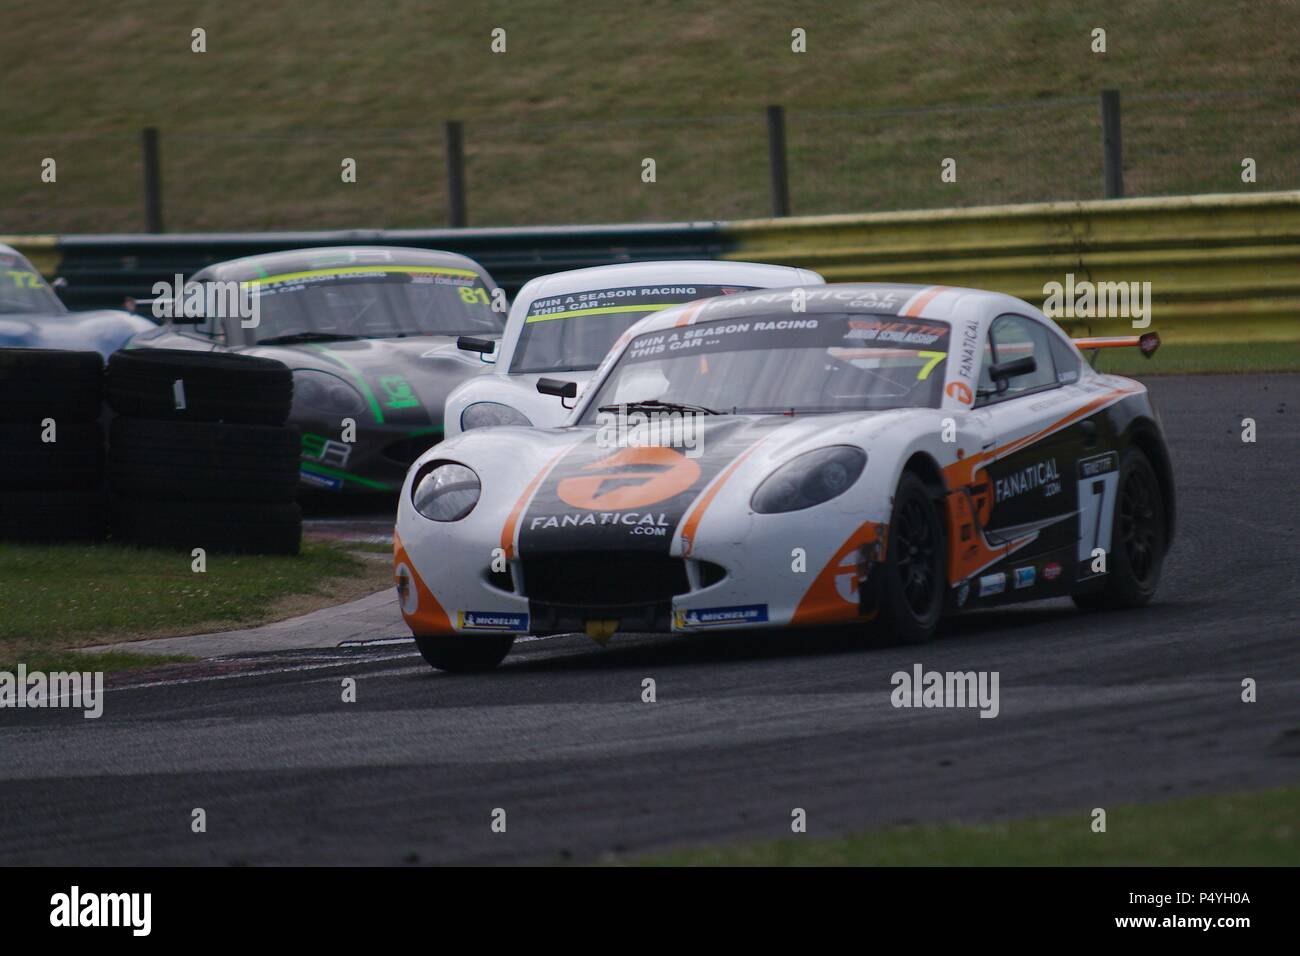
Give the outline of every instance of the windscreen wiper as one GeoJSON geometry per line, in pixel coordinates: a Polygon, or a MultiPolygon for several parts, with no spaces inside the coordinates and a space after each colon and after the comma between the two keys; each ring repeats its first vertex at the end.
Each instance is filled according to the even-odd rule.
{"type": "Polygon", "coordinates": [[[260,345],[289,344],[310,342],[343,341],[357,340],[363,337],[357,335],[310,331],[305,331],[259,339],[256,344],[260,345]]]}
{"type": "Polygon", "coordinates": [[[672,411],[696,413],[710,415],[721,415],[727,413],[700,405],[653,399],[606,405],[598,408],[599,412],[616,412],[624,409],[672,411]]]}

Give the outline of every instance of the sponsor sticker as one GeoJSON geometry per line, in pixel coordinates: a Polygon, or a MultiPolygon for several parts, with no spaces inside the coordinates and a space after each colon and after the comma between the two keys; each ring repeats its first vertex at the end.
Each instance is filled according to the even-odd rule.
{"type": "Polygon", "coordinates": [[[1051,562],[1044,566],[1043,574],[1044,580],[1051,581],[1055,580],[1062,574],[1062,568],[1060,564],[1055,562],[1051,562]]]}
{"type": "Polygon", "coordinates": [[[764,604],[680,610],[676,611],[676,622],[678,627],[703,627],[715,625],[743,623],[760,623],[768,621],[768,606],[764,604]]]}
{"type": "Polygon", "coordinates": [[[1079,460],[1078,467],[1079,478],[1084,480],[1097,477],[1118,470],[1119,458],[1117,452],[1108,452],[1103,454],[1079,460]]]}
{"type": "Polygon", "coordinates": [[[529,626],[529,613],[466,611],[458,611],[458,628],[466,630],[483,630],[516,632],[527,631],[529,626]]]}
{"type": "Polygon", "coordinates": [[[341,489],[344,481],[340,478],[323,475],[318,474],[304,469],[300,471],[300,478],[305,483],[317,487],[325,488],[333,491],[337,491],[341,489]]]}
{"type": "Polygon", "coordinates": [[[1022,589],[1032,587],[1036,579],[1036,570],[1034,566],[1029,566],[1014,569],[1014,585],[1015,589],[1022,589]]]}
{"type": "Polygon", "coordinates": [[[981,576],[979,580],[979,592],[980,596],[989,596],[999,594],[1005,592],[1006,581],[1006,577],[1005,573],[1000,572],[998,573],[981,576]]]}
{"type": "Polygon", "coordinates": [[[404,614],[413,615],[418,611],[419,599],[417,590],[413,584],[413,575],[409,567],[404,563],[400,563],[395,570],[395,582],[400,608],[404,614]]]}
{"type": "Polygon", "coordinates": [[[1043,489],[1045,498],[1060,492],[1059,474],[1055,457],[1019,469],[995,480],[996,501],[1001,502],[1030,490],[1043,489]]]}

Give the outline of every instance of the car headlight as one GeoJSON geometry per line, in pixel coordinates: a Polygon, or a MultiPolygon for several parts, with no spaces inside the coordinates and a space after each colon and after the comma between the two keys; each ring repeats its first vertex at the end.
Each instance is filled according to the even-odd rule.
{"type": "Polygon", "coordinates": [[[860,476],[867,462],[867,454],[854,446],[836,445],[801,454],[778,468],[759,485],[751,500],[751,506],[755,512],[766,514],[782,513],[804,509],[834,498],[846,491],[860,476]]]}
{"type": "Polygon", "coordinates": [[[477,402],[466,407],[461,413],[461,429],[466,430],[480,427],[506,425],[532,426],[531,421],[522,413],[507,405],[494,402],[477,402]]]}
{"type": "Polygon", "coordinates": [[[479,499],[481,491],[479,476],[471,469],[455,462],[442,461],[432,463],[417,480],[412,490],[412,502],[418,513],[431,520],[449,522],[461,520],[472,511],[479,499]]]}
{"type": "Polygon", "coordinates": [[[344,381],[326,372],[306,369],[294,370],[294,401],[312,409],[337,414],[359,414],[365,410],[365,403],[360,394],[344,381]]]}

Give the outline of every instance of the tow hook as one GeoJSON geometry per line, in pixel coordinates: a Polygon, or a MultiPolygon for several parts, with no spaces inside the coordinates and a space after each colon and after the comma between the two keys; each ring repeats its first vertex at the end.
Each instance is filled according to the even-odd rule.
{"type": "Polygon", "coordinates": [[[585,625],[586,635],[603,647],[607,644],[610,639],[618,629],[620,624],[618,619],[612,620],[586,620],[585,625]]]}

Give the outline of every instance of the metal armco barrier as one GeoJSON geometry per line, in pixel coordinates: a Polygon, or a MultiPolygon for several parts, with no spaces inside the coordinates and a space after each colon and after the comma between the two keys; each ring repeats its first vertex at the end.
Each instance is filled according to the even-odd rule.
{"type": "Polygon", "coordinates": [[[69,283],[60,295],[72,309],[119,308],[126,297],[149,298],[154,282],[171,280],[177,272],[187,277],[208,264],[261,253],[316,246],[387,245],[450,250],[464,254],[482,263],[511,294],[531,278],[547,273],[610,263],[663,259],[716,259],[724,252],[717,222],[636,225],[426,230],[360,230],[317,232],[217,234],[27,236],[0,238],[24,253],[46,277],[62,276],[69,283]]]}
{"type": "MultiPolygon", "coordinates": [[[[1065,202],[912,212],[739,221],[723,224],[729,258],[783,263],[816,269],[830,281],[884,281],[932,283],[1003,291],[1042,307],[1045,283],[1067,281],[1151,283],[1151,326],[1169,341],[1300,340],[1300,191],[1273,193],[1065,202]]],[[[1132,333],[1130,318],[1061,320],[1074,335],[1132,333]]]]}
{"type": "MultiPolygon", "coordinates": [[[[208,263],[282,249],[352,244],[401,245],[457,251],[481,261],[511,293],[536,275],[600,264],[660,259],[722,258],[785,263],[816,269],[830,281],[903,281],[983,288],[1007,292],[1041,306],[1049,282],[1151,283],[1151,326],[1169,341],[1300,340],[1300,191],[1253,194],[1107,200],[724,222],[417,231],[364,231],[249,234],[29,236],[0,239],[21,249],[45,275],[67,278],[63,297],[72,308],[118,307],[126,296],[149,297],[153,282],[191,274],[208,263]]],[[[1063,320],[1073,334],[1119,334],[1133,329],[1130,317],[1063,320]]]]}

